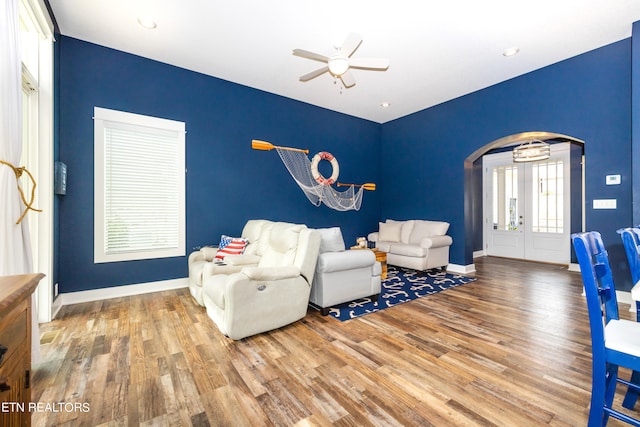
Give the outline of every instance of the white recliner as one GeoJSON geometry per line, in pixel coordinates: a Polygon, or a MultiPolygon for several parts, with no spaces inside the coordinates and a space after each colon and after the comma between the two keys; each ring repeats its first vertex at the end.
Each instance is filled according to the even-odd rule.
{"type": "Polygon", "coordinates": [[[208,314],[223,334],[235,340],[282,327],[303,318],[307,312],[311,285],[314,275],[320,244],[320,233],[303,225],[278,222],[265,224],[259,239],[257,252],[260,259],[257,265],[242,267],[239,272],[203,276],[202,298],[208,314]]]}
{"type": "Polygon", "coordinates": [[[377,300],[381,290],[381,265],[376,260],[375,254],[369,249],[346,250],[340,227],[333,228],[319,229],[322,239],[316,270],[311,289],[310,303],[320,309],[322,315],[327,315],[331,306],[367,297],[377,300]]]}
{"type": "Polygon", "coordinates": [[[188,286],[191,294],[200,305],[204,307],[204,302],[202,296],[202,289],[204,278],[219,274],[231,274],[239,271],[245,266],[254,265],[258,265],[261,253],[260,248],[260,238],[268,225],[274,222],[267,220],[249,220],[245,225],[242,231],[241,237],[247,239],[248,243],[242,255],[228,255],[224,258],[224,262],[216,261],[215,257],[218,249],[214,247],[204,247],[191,253],[188,259],[189,281],[188,286]]]}

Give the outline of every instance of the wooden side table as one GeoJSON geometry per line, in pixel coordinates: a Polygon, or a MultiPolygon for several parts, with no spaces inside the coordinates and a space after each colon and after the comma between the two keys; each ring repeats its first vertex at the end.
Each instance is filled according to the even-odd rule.
{"type": "Polygon", "coordinates": [[[374,248],[375,249],[371,249],[374,253],[376,257],[376,260],[381,263],[382,270],[381,277],[382,280],[386,279],[387,275],[387,253],[374,248]]]}

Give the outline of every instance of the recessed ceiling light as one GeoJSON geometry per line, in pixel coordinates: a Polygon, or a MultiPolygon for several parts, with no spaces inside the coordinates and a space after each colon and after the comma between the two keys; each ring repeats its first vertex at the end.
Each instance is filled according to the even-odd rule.
{"type": "Polygon", "coordinates": [[[519,51],[520,49],[517,47],[511,47],[506,49],[505,49],[502,54],[506,57],[510,57],[516,55],[519,51]]]}
{"type": "Polygon", "coordinates": [[[381,105],[380,103],[381,107],[386,108],[390,107],[391,103],[390,105],[390,102],[384,101],[386,102],[382,102],[381,105]]]}
{"type": "Polygon", "coordinates": [[[149,16],[142,16],[137,19],[137,20],[139,24],[143,27],[147,29],[155,29],[157,26],[157,24],[153,18],[149,16]]]}

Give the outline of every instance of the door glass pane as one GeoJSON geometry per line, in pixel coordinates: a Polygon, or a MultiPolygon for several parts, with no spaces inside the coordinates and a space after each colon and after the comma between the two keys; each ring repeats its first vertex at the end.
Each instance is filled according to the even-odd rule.
{"type": "Polygon", "coordinates": [[[500,166],[493,168],[493,230],[517,231],[519,226],[518,219],[519,215],[517,202],[518,198],[518,165],[509,165],[507,166],[500,166]]]}
{"type": "Polygon", "coordinates": [[[563,160],[556,160],[540,163],[536,163],[532,164],[532,183],[534,191],[532,193],[532,232],[547,233],[563,233],[563,218],[564,214],[563,209],[563,160]]]}

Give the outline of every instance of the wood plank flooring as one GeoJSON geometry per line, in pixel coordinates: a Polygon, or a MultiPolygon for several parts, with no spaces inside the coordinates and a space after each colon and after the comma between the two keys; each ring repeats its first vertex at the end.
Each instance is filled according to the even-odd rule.
{"type": "MultiPolygon", "coordinates": [[[[32,422],[35,426],[391,426],[586,426],[590,393],[590,337],[580,275],[556,266],[487,257],[476,259],[478,281],[343,323],[310,309],[306,318],[288,327],[235,342],[223,336],[185,289],[65,306],[55,321],[41,325],[43,362],[32,373],[32,400],[44,403],[85,403],[89,411],[48,411],[33,413],[32,422]]],[[[627,306],[621,304],[621,316],[632,318],[627,306]]],[[[612,419],[609,426],[620,425],[612,419]]]]}

